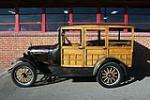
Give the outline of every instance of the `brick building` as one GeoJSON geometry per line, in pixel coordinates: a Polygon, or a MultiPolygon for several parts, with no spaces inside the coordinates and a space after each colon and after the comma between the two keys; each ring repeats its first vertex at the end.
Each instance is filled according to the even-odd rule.
{"type": "Polygon", "coordinates": [[[30,45],[30,44],[35,45],[46,45],[53,44],[57,43],[57,28],[63,25],[84,24],[116,24],[135,25],[135,41],[139,44],[135,46],[136,52],[136,57],[142,58],[136,60],[144,61],[150,58],[149,47],[150,49],[150,1],[136,0],[28,0],[6,0],[0,3],[0,60],[0,67],[3,68],[9,67],[11,63],[17,59],[15,58],[21,57],[23,52],[25,52],[30,45]]]}

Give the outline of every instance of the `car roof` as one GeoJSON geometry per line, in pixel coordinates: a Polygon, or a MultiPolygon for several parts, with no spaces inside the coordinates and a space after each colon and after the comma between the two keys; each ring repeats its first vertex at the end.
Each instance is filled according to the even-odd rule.
{"type": "Polygon", "coordinates": [[[92,29],[99,28],[135,28],[133,26],[127,25],[120,25],[116,24],[118,25],[105,24],[101,24],[99,25],[74,25],[62,26],[59,28],[63,29],[67,29],[65,30],[70,29],[76,29],[89,28],[89,29],[92,28],[90,29],[94,28],[92,29]]]}

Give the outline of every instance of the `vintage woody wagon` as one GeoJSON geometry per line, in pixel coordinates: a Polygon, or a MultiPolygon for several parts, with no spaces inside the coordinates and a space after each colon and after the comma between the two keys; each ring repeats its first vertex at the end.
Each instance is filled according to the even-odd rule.
{"type": "Polygon", "coordinates": [[[130,67],[132,67],[132,56],[133,52],[134,34],[134,26],[116,25],[73,25],[71,26],[63,26],[58,29],[59,34],[58,35],[58,44],[54,45],[34,46],[29,47],[27,54],[20,58],[12,65],[13,69],[11,74],[13,82],[17,85],[21,87],[27,87],[33,85],[36,80],[38,72],[49,75],[49,77],[55,76],[64,77],[90,76],[94,76],[101,85],[108,88],[114,87],[120,84],[124,80],[127,75],[127,72],[130,67]]]}

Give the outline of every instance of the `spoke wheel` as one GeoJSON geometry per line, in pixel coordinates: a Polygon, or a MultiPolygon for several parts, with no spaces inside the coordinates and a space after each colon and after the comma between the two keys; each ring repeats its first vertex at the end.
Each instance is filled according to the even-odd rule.
{"type": "Polygon", "coordinates": [[[30,64],[26,62],[18,62],[20,63],[16,63],[13,69],[11,76],[13,81],[17,86],[22,87],[27,87],[33,85],[33,84],[35,81],[37,77],[37,75],[35,70],[36,69],[32,67],[31,64],[30,64]]]}
{"type": "Polygon", "coordinates": [[[101,79],[104,84],[111,85],[115,84],[115,81],[116,83],[119,78],[120,77],[118,69],[116,69],[116,68],[112,66],[109,66],[107,67],[103,69],[102,68],[100,75],[101,73],[101,79]]]}
{"type": "Polygon", "coordinates": [[[27,66],[23,66],[17,69],[16,70],[14,74],[17,82],[21,84],[29,84],[33,79],[33,74],[32,70],[28,67],[27,66]]]}
{"type": "Polygon", "coordinates": [[[121,68],[118,64],[113,62],[111,62],[104,64],[99,70],[97,76],[97,81],[103,86],[109,88],[117,86],[122,80],[123,78],[123,72],[121,68]]]}

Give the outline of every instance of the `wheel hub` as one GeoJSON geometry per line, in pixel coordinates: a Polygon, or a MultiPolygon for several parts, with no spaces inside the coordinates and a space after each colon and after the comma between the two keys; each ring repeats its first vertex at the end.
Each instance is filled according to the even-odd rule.
{"type": "Polygon", "coordinates": [[[27,74],[26,73],[22,73],[22,77],[25,78],[27,78],[27,74]]]}
{"type": "Polygon", "coordinates": [[[112,76],[112,74],[110,72],[108,75],[108,78],[111,78],[112,76]]]}

